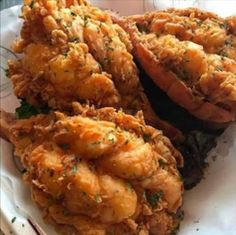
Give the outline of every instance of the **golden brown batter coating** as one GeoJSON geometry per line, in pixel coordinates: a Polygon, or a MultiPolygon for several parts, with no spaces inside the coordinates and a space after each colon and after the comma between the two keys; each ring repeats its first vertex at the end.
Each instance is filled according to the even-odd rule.
{"type": "Polygon", "coordinates": [[[134,62],[131,53],[132,46],[127,33],[118,25],[113,23],[109,14],[83,1],[61,1],[39,0],[25,0],[25,4],[22,9],[22,17],[24,21],[21,33],[21,38],[14,43],[13,48],[15,52],[23,53],[23,58],[18,61],[9,61],[9,78],[13,81],[15,94],[20,98],[25,99],[31,104],[37,106],[47,105],[52,108],[61,110],[70,109],[72,101],[78,101],[83,103],[88,102],[98,107],[104,107],[108,106],[125,109],[123,111],[133,114],[140,110],[144,111],[145,119],[148,123],[164,130],[164,132],[173,138],[181,138],[181,134],[177,129],[162,121],[156,116],[152,109],[140,83],[137,68],[134,62]]]}
{"type": "Polygon", "coordinates": [[[45,218],[67,234],[71,234],[72,230],[76,234],[105,234],[109,232],[115,235],[125,234],[130,235],[139,233],[144,234],[169,234],[179,224],[176,214],[182,203],[183,184],[177,169],[177,164],[182,165],[182,156],[171,144],[169,140],[159,131],[145,124],[142,118],[127,115],[120,111],[116,112],[113,108],[105,108],[98,110],[91,108],[83,108],[77,104],[73,104],[76,115],[70,116],[57,112],[46,115],[38,115],[28,119],[16,120],[11,115],[1,111],[0,134],[11,141],[15,147],[15,155],[19,157],[26,170],[24,177],[31,187],[32,197],[45,213],[45,218]]]}
{"type": "Polygon", "coordinates": [[[197,9],[192,9],[176,10],[173,9],[162,12],[149,13],[141,16],[132,16],[122,19],[114,16],[114,21],[117,22],[129,32],[134,48],[133,52],[136,58],[145,70],[158,86],[167,93],[170,98],[184,108],[197,117],[212,123],[226,123],[235,120],[236,114],[236,63],[235,50],[236,46],[235,42],[236,38],[232,31],[235,26],[233,17],[227,19],[223,19],[211,13],[201,11],[197,9]]]}

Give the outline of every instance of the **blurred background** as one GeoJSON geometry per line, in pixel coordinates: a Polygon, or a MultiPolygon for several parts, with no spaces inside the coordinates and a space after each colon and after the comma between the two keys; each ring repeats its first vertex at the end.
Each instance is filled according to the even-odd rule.
{"type": "MultiPolygon", "coordinates": [[[[183,8],[184,7],[199,7],[203,9],[211,10],[223,16],[228,15],[236,15],[236,0],[89,0],[94,4],[103,8],[108,7],[108,5],[110,9],[116,9],[116,11],[125,12],[128,14],[137,14],[141,13],[145,11],[155,10],[160,10],[171,7],[183,8]]],[[[23,0],[0,0],[0,4],[1,10],[16,5],[22,4],[23,0]]]]}

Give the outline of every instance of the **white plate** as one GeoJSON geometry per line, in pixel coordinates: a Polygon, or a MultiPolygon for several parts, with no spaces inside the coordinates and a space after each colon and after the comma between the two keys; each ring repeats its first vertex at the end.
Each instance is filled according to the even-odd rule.
{"type": "MultiPolygon", "coordinates": [[[[217,146],[209,155],[210,166],[204,180],[196,187],[192,190],[185,193],[184,203],[185,217],[181,225],[179,235],[236,235],[236,154],[236,124],[230,126],[218,140],[217,146]],[[211,161],[211,156],[218,156],[216,161],[211,161]]],[[[1,154],[0,158],[1,172],[1,228],[6,235],[10,234],[23,235],[37,235],[28,220],[30,219],[40,232],[47,235],[55,235],[57,234],[51,226],[44,223],[41,217],[41,213],[35,204],[30,198],[30,193],[28,188],[21,179],[21,175],[16,170],[12,161],[12,145],[2,140],[1,141],[1,154]],[[16,217],[14,224],[11,220],[16,217]]],[[[92,2],[104,8],[112,8],[126,15],[129,14],[141,13],[147,10],[152,10],[158,6],[162,9],[168,6],[172,7],[175,6],[184,7],[190,4],[214,11],[224,16],[232,14],[236,14],[236,1],[219,0],[199,1],[179,1],[173,0],[157,1],[151,0],[147,1],[137,0],[103,0],[93,0],[92,2]]],[[[11,41],[18,35],[22,23],[17,17],[20,10],[19,6],[1,11],[1,44],[9,49],[11,41]]],[[[2,91],[2,85],[7,81],[2,77],[1,82],[1,108],[13,112],[19,103],[13,94],[11,86],[5,86],[2,91]]],[[[1,59],[1,66],[5,66],[3,61],[1,59]]]]}

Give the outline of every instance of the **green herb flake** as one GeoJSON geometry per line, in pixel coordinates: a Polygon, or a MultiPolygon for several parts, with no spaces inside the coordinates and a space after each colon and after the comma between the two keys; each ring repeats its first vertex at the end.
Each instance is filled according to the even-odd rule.
{"type": "Polygon", "coordinates": [[[69,39],[69,42],[75,42],[79,43],[80,41],[81,40],[77,37],[73,37],[69,39]]]}
{"type": "Polygon", "coordinates": [[[115,49],[109,46],[107,46],[107,49],[111,51],[115,51],[113,50],[115,49]]]}
{"type": "Polygon", "coordinates": [[[86,27],[89,22],[89,20],[88,22],[89,16],[85,15],[84,18],[84,27],[86,27]]]}
{"type": "Polygon", "coordinates": [[[152,135],[148,133],[144,133],[143,136],[144,141],[147,142],[150,140],[151,136],[152,135]]]}
{"type": "Polygon", "coordinates": [[[111,60],[108,58],[104,58],[101,62],[102,66],[104,66],[108,65],[111,60]]]}
{"type": "Polygon", "coordinates": [[[172,230],[170,235],[177,235],[179,231],[180,225],[178,223],[177,227],[172,230]]]}
{"type": "Polygon", "coordinates": [[[77,165],[74,165],[72,168],[72,172],[75,174],[76,173],[78,169],[77,170],[77,165]]]}
{"type": "Polygon", "coordinates": [[[5,71],[5,76],[8,77],[9,77],[9,69],[7,69],[3,70],[5,71]]]}
{"type": "Polygon", "coordinates": [[[63,18],[56,18],[56,22],[59,23],[61,23],[62,19],[63,18]]]}
{"type": "Polygon", "coordinates": [[[133,187],[131,183],[127,182],[126,181],[126,186],[128,190],[132,191],[133,189],[133,187]]]}
{"type": "Polygon", "coordinates": [[[34,115],[41,114],[39,113],[48,114],[50,110],[48,107],[37,108],[27,103],[26,101],[22,100],[21,102],[21,106],[17,108],[16,109],[15,111],[17,118],[21,119],[25,119],[30,117],[34,115]]]}
{"type": "Polygon", "coordinates": [[[30,8],[32,9],[34,7],[34,3],[36,2],[32,1],[31,2],[29,5],[30,8]]]}
{"type": "Polygon", "coordinates": [[[162,168],[164,167],[165,163],[163,160],[164,159],[158,159],[159,166],[162,168]]]}
{"type": "Polygon", "coordinates": [[[184,211],[180,211],[178,215],[178,218],[181,222],[184,218],[184,211]]]}
{"type": "Polygon", "coordinates": [[[77,14],[71,11],[71,15],[73,16],[77,16],[77,14]]]}
{"type": "Polygon", "coordinates": [[[16,217],[13,217],[11,220],[12,225],[16,220],[16,217]]]}
{"type": "Polygon", "coordinates": [[[152,193],[148,195],[147,193],[147,199],[150,205],[154,208],[156,207],[163,194],[160,190],[159,192],[152,193]]]}
{"type": "Polygon", "coordinates": [[[226,27],[226,25],[222,23],[219,23],[219,27],[222,29],[225,29],[226,27]]]}
{"type": "Polygon", "coordinates": [[[62,53],[63,56],[67,57],[68,56],[68,52],[66,52],[62,53]]]}
{"type": "Polygon", "coordinates": [[[107,138],[109,142],[114,143],[115,143],[116,138],[114,134],[113,135],[113,130],[107,133],[107,138]]]}
{"type": "Polygon", "coordinates": [[[232,38],[229,38],[225,40],[225,45],[228,46],[226,45],[231,45],[232,43],[232,38]]]}
{"type": "Polygon", "coordinates": [[[136,23],[136,27],[137,27],[139,32],[144,33],[149,33],[150,32],[148,28],[141,24],[136,23]]]}
{"type": "Polygon", "coordinates": [[[219,66],[216,66],[216,70],[219,71],[223,71],[223,67],[219,66]]]}

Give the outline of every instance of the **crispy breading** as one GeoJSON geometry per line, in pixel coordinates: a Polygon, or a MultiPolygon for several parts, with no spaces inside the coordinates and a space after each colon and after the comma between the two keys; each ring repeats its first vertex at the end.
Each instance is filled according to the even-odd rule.
{"type": "Polygon", "coordinates": [[[234,25],[234,18],[223,19],[211,13],[189,8],[191,9],[175,10],[173,9],[162,12],[154,12],[139,16],[130,16],[126,18],[113,17],[114,22],[118,23],[129,32],[134,49],[133,52],[136,58],[144,69],[158,86],[167,93],[171,99],[197,117],[211,123],[228,123],[235,120],[236,116],[236,63],[235,51],[236,45],[234,42],[236,38],[231,32],[234,25]]]}
{"type": "Polygon", "coordinates": [[[158,118],[155,114],[144,92],[141,84],[139,80],[138,70],[135,64],[131,53],[132,45],[129,39],[129,35],[118,25],[113,23],[109,14],[83,1],[70,1],[26,0],[22,10],[22,17],[24,21],[21,33],[21,37],[12,45],[15,52],[23,53],[23,58],[18,61],[9,61],[9,77],[13,82],[15,94],[20,98],[27,100],[31,104],[37,106],[47,105],[53,109],[66,110],[71,109],[71,102],[76,101],[83,103],[89,102],[97,107],[104,107],[109,106],[123,109],[127,113],[134,114],[142,109],[147,123],[162,129],[165,133],[173,139],[182,139],[180,131],[158,118]]]}
{"type": "Polygon", "coordinates": [[[143,120],[123,113],[112,108],[105,108],[98,110],[88,107],[84,108],[74,102],[74,116],[68,116],[62,113],[56,112],[46,115],[38,115],[25,120],[14,119],[11,115],[1,111],[0,134],[11,141],[15,147],[15,155],[19,157],[26,170],[24,177],[31,187],[32,197],[43,210],[48,221],[57,225],[68,234],[92,234],[106,234],[111,231],[116,235],[124,234],[131,235],[141,231],[155,234],[155,230],[164,235],[170,234],[179,222],[176,214],[182,205],[183,184],[176,166],[182,164],[182,156],[171,144],[169,140],[159,131],[145,124],[143,120]]]}

